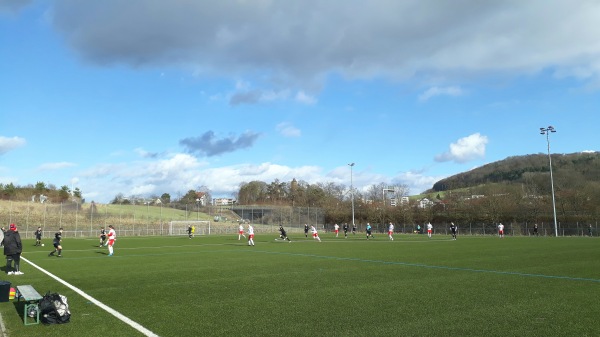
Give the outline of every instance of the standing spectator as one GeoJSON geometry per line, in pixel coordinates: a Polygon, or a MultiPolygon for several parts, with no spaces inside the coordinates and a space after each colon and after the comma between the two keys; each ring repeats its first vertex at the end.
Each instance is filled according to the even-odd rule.
{"type": "Polygon", "coordinates": [[[6,271],[8,275],[23,275],[24,273],[20,271],[20,256],[22,252],[22,244],[21,240],[20,235],[15,224],[10,224],[9,229],[4,236],[4,255],[6,255],[6,271]],[[14,261],[14,268],[12,265],[14,261]]]}
{"type": "Polygon", "coordinates": [[[457,238],[457,226],[452,222],[451,221],[450,230],[451,228],[451,233],[453,240],[456,240],[457,238]]]}
{"type": "Polygon", "coordinates": [[[366,237],[368,241],[370,235],[371,238],[375,238],[374,237],[372,234],[372,228],[370,224],[368,223],[367,222],[366,229],[366,237]]]}
{"type": "Polygon", "coordinates": [[[427,228],[427,233],[429,238],[433,237],[432,236],[433,225],[429,222],[428,221],[427,228]]]}
{"type": "Polygon", "coordinates": [[[504,236],[504,225],[501,223],[499,223],[498,226],[498,234],[500,238],[503,238],[504,236]]]}
{"type": "Polygon", "coordinates": [[[393,238],[394,226],[392,222],[390,222],[389,225],[388,229],[388,233],[389,239],[393,241],[394,240],[393,238]]]}
{"type": "Polygon", "coordinates": [[[57,258],[58,257],[62,257],[62,245],[61,247],[63,228],[60,228],[58,232],[55,233],[55,237],[53,241],[54,251],[50,252],[48,256],[54,256],[54,253],[58,252],[57,258]]]}
{"type": "Polygon", "coordinates": [[[348,234],[347,235],[349,227],[347,223],[344,223],[343,226],[344,233],[344,237],[347,238],[348,234]]]}
{"type": "Polygon", "coordinates": [[[241,237],[247,238],[246,237],[244,233],[244,228],[242,224],[239,225],[238,234],[238,241],[241,240],[241,237]]]}
{"type": "Polygon", "coordinates": [[[538,236],[538,227],[537,222],[535,225],[534,223],[533,234],[534,236],[538,236]]]}
{"type": "Polygon", "coordinates": [[[334,226],[334,228],[335,236],[338,237],[339,231],[340,226],[336,223],[334,226]]]}
{"type": "Polygon", "coordinates": [[[320,243],[321,241],[321,239],[319,238],[317,229],[313,226],[311,224],[311,229],[312,235],[314,239],[319,241],[320,243]]]}
{"type": "Polygon", "coordinates": [[[102,247],[106,245],[106,231],[104,227],[101,227],[100,230],[100,237],[99,235],[100,241],[100,246],[98,247],[102,247]]]}
{"type": "Polygon", "coordinates": [[[113,247],[116,240],[116,232],[113,225],[109,225],[108,240],[108,248],[109,252],[108,256],[113,256],[114,251],[113,247]]]}
{"type": "Polygon", "coordinates": [[[280,235],[280,237],[284,240],[288,239],[288,242],[292,242],[291,241],[287,236],[287,234],[285,230],[281,224],[279,227],[280,235]]]}
{"type": "Polygon", "coordinates": [[[309,229],[309,227],[306,223],[304,226],[304,231],[306,239],[307,238],[309,229]]]}
{"type": "Polygon", "coordinates": [[[248,234],[248,244],[249,246],[253,246],[255,245],[254,242],[253,237],[254,239],[254,229],[252,225],[250,224],[249,223],[247,232],[248,234]]]}
{"type": "Polygon", "coordinates": [[[36,231],[35,230],[34,235],[36,239],[36,241],[35,246],[41,246],[42,231],[41,227],[38,227],[36,231]]]}

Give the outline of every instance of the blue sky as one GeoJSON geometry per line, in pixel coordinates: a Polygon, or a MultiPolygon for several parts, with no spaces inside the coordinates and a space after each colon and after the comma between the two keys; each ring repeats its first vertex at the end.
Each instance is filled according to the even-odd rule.
{"type": "Polygon", "coordinates": [[[214,197],[231,197],[242,182],[298,179],[309,183],[328,182],[350,186],[350,162],[355,162],[352,172],[354,186],[361,190],[378,183],[407,184],[411,194],[421,193],[440,179],[511,156],[546,153],[546,139],[538,129],[551,125],[557,129],[550,137],[552,153],[599,151],[600,61],[600,4],[596,1],[371,1],[366,9],[363,1],[184,1],[116,0],[90,1],[68,0],[58,1],[0,0],[0,183],[31,184],[38,182],[80,188],[87,201],[108,202],[119,193],[144,197],[169,193],[174,198],[203,185],[210,189],[214,197]]]}

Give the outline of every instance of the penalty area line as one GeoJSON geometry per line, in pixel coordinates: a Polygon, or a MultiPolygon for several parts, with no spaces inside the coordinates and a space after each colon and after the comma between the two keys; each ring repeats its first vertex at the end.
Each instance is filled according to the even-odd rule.
{"type": "Polygon", "coordinates": [[[58,277],[25,258],[21,256],[21,259],[25,261],[37,269],[59,282],[66,286],[86,299],[104,310],[148,337],[159,337],[159,336],[141,325],[108,306],[97,300],[80,289],[74,286],[58,277]]]}

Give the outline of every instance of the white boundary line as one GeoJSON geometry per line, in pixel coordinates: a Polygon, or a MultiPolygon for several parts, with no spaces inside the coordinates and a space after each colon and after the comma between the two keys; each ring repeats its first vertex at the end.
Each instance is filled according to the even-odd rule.
{"type": "Polygon", "coordinates": [[[99,301],[89,295],[81,290],[49,272],[23,257],[20,258],[25,261],[37,269],[54,279],[66,286],[80,295],[91,302],[132,327],[143,334],[148,337],[159,337],[158,335],[147,329],[138,323],[130,319],[122,314],[99,301]]]}

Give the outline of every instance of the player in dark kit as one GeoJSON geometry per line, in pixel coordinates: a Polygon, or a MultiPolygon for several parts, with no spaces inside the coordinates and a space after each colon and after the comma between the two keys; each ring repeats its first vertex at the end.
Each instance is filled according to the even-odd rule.
{"type": "Polygon", "coordinates": [[[106,235],[106,231],[104,227],[101,227],[100,230],[100,246],[98,247],[102,247],[106,245],[106,240],[107,236],[106,235]]]}
{"type": "Polygon", "coordinates": [[[346,239],[348,235],[348,231],[349,227],[347,223],[344,223],[343,226],[344,236],[346,239]]]}
{"type": "Polygon", "coordinates": [[[54,252],[58,252],[57,258],[58,257],[62,257],[61,252],[62,254],[62,247],[61,245],[63,228],[60,228],[58,232],[55,233],[55,237],[53,241],[53,244],[55,249],[48,255],[50,256],[54,256],[54,252]]]}
{"type": "Polygon", "coordinates": [[[34,234],[36,239],[35,247],[36,246],[41,246],[42,231],[41,227],[38,227],[34,234]]]}
{"type": "Polygon", "coordinates": [[[279,227],[280,234],[280,238],[284,239],[285,240],[287,239],[290,243],[291,241],[287,236],[285,229],[284,229],[281,224],[279,227]]]}
{"type": "Polygon", "coordinates": [[[357,227],[355,223],[354,223],[352,228],[352,232],[355,236],[357,229],[357,227]]]}
{"type": "Polygon", "coordinates": [[[456,226],[452,221],[450,227],[453,240],[456,240],[457,232],[457,228],[456,226]]]}
{"type": "Polygon", "coordinates": [[[306,237],[308,236],[309,226],[306,224],[305,223],[304,229],[305,237],[306,237]]]}

